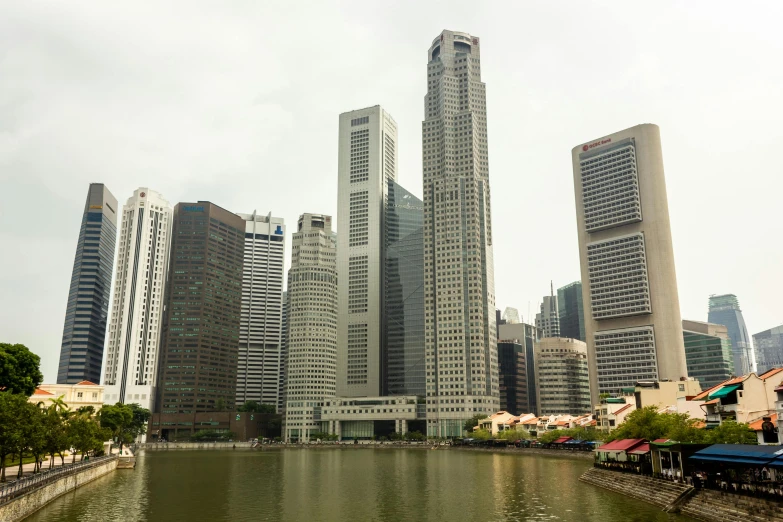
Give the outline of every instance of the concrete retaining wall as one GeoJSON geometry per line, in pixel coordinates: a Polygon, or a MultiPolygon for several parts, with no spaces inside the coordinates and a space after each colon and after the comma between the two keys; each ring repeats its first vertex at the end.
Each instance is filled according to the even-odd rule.
{"type": "Polygon", "coordinates": [[[117,459],[111,459],[104,463],[63,477],[53,482],[20,496],[4,505],[0,506],[0,521],[7,522],[17,522],[24,519],[56,498],[106,474],[115,470],[117,465],[117,459]]]}
{"type": "Polygon", "coordinates": [[[253,444],[249,442],[210,442],[196,443],[172,442],[170,443],[150,443],[140,444],[135,448],[138,450],[157,451],[176,450],[211,450],[252,449],[253,444]]]}

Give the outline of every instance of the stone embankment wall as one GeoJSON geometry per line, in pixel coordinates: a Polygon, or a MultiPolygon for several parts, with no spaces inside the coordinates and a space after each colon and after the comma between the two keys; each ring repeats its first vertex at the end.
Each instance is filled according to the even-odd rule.
{"type": "Polygon", "coordinates": [[[727,492],[701,489],[681,507],[680,511],[698,520],[713,521],[762,522],[783,522],[783,505],[777,501],[745,496],[727,492]]]}
{"type": "Polygon", "coordinates": [[[247,442],[195,442],[187,443],[172,442],[168,443],[146,443],[135,446],[137,450],[159,451],[174,450],[219,450],[242,449],[253,449],[253,443],[247,442]]]}
{"type": "Polygon", "coordinates": [[[590,468],[580,477],[581,481],[631,497],[657,506],[662,509],[666,509],[673,505],[684,495],[689,493],[693,488],[690,486],[633,474],[616,472],[595,468],[590,468]]]}
{"type": "Polygon", "coordinates": [[[16,498],[0,507],[0,521],[7,522],[17,522],[24,519],[56,498],[115,470],[117,465],[117,459],[111,459],[104,463],[66,476],[16,498]]]}
{"type": "Polygon", "coordinates": [[[580,480],[657,506],[665,511],[680,512],[698,520],[713,522],[783,522],[783,505],[777,501],[745,496],[727,492],[701,489],[695,490],[690,486],[642,476],[592,468],[581,475],[580,480]]]}

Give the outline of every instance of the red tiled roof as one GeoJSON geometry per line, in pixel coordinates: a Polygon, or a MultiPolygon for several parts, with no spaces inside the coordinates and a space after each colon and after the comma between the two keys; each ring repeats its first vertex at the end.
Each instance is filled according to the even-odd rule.
{"type": "MultiPolygon", "coordinates": [[[[763,421],[763,417],[749,423],[749,428],[755,431],[760,431],[763,421]]],[[[772,423],[777,423],[777,413],[773,413],[768,415],[764,415],[764,417],[769,416],[772,423]]]]}
{"type": "Polygon", "coordinates": [[[77,385],[89,385],[96,386],[98,385],[94,383],[89,381],[84,380],[76,384],[77,385]]]}
{"type": "Polygon", "coordinates": [[[536,417],[523,422],[521,423],[524,425],[532,424],[534,425],[538,423],[538,418],[536,417]]]}
{"type": "Polygon", "coordinates": [[[706,405],[711,404],[715,404],[720,402],[720,399],[713,399],[702,403],[706,405]]]}
{"type": "Polygon", "coordinates": [[[41,388],[36,388],[34,393],[32,394],[35,395],[54,395],[54,394],[45,390],[39,389],[41,388]]]}
{"type": "Polygon", "coordinates": [[[775,375],[783,371],[783,368],[774,368],[769,370],[765,373],[759,376],[760,379],[765,379],[775,375]]]}
{"type": "Polygon", "coordinates": [[[564,443],[569,440],[572,440],[572,437],[567,436],[563,436],[553,441],[554,444],[560,444],[564,443]]]}
{"type": "Polygon", "coordinates": [[[631,407],[631,404],[627,404],[621,408],[617,410],[613,413],[615,415],[620,413],[626,410],[631,407]]]}

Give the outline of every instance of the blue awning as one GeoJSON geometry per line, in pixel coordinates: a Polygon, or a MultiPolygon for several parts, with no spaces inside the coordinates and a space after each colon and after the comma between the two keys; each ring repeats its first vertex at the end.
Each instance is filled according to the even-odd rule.
{"type": "Polygon", "coordinates": [[[709,399],[720,398],[726,397],[730,393],[738,389],[740,385],[734,385],[724,386],[714,392],[709,394],[709,399]]]}
{"type": "Polygon", "coordinates": [[[691,456],[690,459],[694,459],[700,461],[717,462],[729,464],[736,464],[759,465],[766,465],[769,461],[769,459],[747,459],[731,457],[703,456],[691,456]]]}
{"type": "Polygon", "coordinates": [[[727,464],[754,465],[766,465],[779,456],[783,450],[783,446],[748,445],[738,444],[716,444],[698,451],[688,458],[692,461],[719,462],[727,464]]]}

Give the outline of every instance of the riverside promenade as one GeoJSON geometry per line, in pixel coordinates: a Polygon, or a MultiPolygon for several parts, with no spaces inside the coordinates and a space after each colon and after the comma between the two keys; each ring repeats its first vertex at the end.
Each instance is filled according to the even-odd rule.
{"type": "Polygon", "coordinates": [[[46,469],[39,473],[33,474],[14,481],[0,485],[0,521],[7,522],[16,522],[24,519],[56,498],[116,469],[120,457],[114,454],[73,463],[67,463],[50,470],[46,469]]]}

